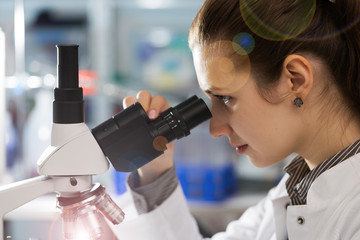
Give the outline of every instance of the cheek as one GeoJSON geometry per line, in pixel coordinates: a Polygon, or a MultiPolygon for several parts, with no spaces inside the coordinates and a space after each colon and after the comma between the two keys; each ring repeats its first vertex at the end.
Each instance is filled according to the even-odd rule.
{"type": "Polygon", "coordinates": [[[284,141],[288,141],[288,132],[286,126],[286,122],[282,120],[281,115],[274,106],[257,104],[254,102],[239,107],[232,118],[231,125],[236,134],[254,148],[254,151],[261,152],[268,154],[279,152],[284,145],[284,141]]]}
{"type": "Polygon", "coordinates": [[[264,167],[272,165],[281,161],[294,151],[293,142],[293,136],[291,132],[283,125],[279,122],[271,122],[267,117],[263,118],[259,117],[250,121],[248,126],[242,128],[244,135],[244,140],[248,142],[250,149],[248,155],[251,161],[255,166],[260,167],[264,167]]]}
{"type": "Polygon", "coordinates": [[[266,125],[267,117],[263,110],[255,103],[250,99],[244,105],[243,101],[235,106],[233,112],[233,118],[231,123],[240,135],[242,134],[255,135],[264,134],[264,129],[263,129],[266,125]]]}

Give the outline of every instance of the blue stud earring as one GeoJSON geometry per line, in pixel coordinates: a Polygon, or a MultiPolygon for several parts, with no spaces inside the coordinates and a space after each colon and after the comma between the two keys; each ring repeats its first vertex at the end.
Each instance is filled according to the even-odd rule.
{"type": "Polygon", "coordinates": [[[300,97],[296,97],[298,98],[295,98],[293,103],[296,107],[300,108],[303,104],[303,102],[301,98],[300,97]]]}

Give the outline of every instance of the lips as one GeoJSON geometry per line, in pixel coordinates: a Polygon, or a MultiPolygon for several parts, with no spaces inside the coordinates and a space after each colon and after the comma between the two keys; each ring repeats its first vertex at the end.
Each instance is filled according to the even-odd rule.
{"type": "Polygon", "coordinates": [[[248,147],[248,144],[239,145],[231,144],[232,147],[236,149],[237,154],[242,155],[244,155],[248,147]]]}

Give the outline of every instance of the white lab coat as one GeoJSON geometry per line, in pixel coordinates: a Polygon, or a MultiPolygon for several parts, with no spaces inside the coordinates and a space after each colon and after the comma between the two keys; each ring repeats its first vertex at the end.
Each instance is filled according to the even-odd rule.
{"type": "MultiPolygon", "coordinates": [[[[307,198],[307,205],[295,206],[288,206],[289,200],[285,188],[285,183],[288,176],[284,176],[278,186],[271,190],[263,200],[255,206],[250,208],[237,220],[230,223],[225,232],[215,234],[211,239],[218,240],[283,240],[288,238],[292,240],[339,240],[360,240],[360,154],[357,154],[325,172],[317,178],[310,188],[307,198]]],[[[121,240],[195,240],[202,239],[195,221],[187,208],[186,201],[179,186],[165,202],[149,213],[140,215],[125,222],[113,228],[115,234],[121,240]]]]}

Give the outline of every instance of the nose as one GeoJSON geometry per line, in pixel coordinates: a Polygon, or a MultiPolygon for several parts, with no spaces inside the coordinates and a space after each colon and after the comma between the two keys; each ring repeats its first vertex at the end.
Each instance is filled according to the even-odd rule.
{"type": "Polygon", "coordinates": [[[229,136],[232,130],[229,124],[229,120],[227,116],[224,114],[216,114],[216,112],[212,111],[212,113],[213,117],[210,119],[209,130],[211,136],[215,138],[217,138],[223,136],[229,136]]]}

